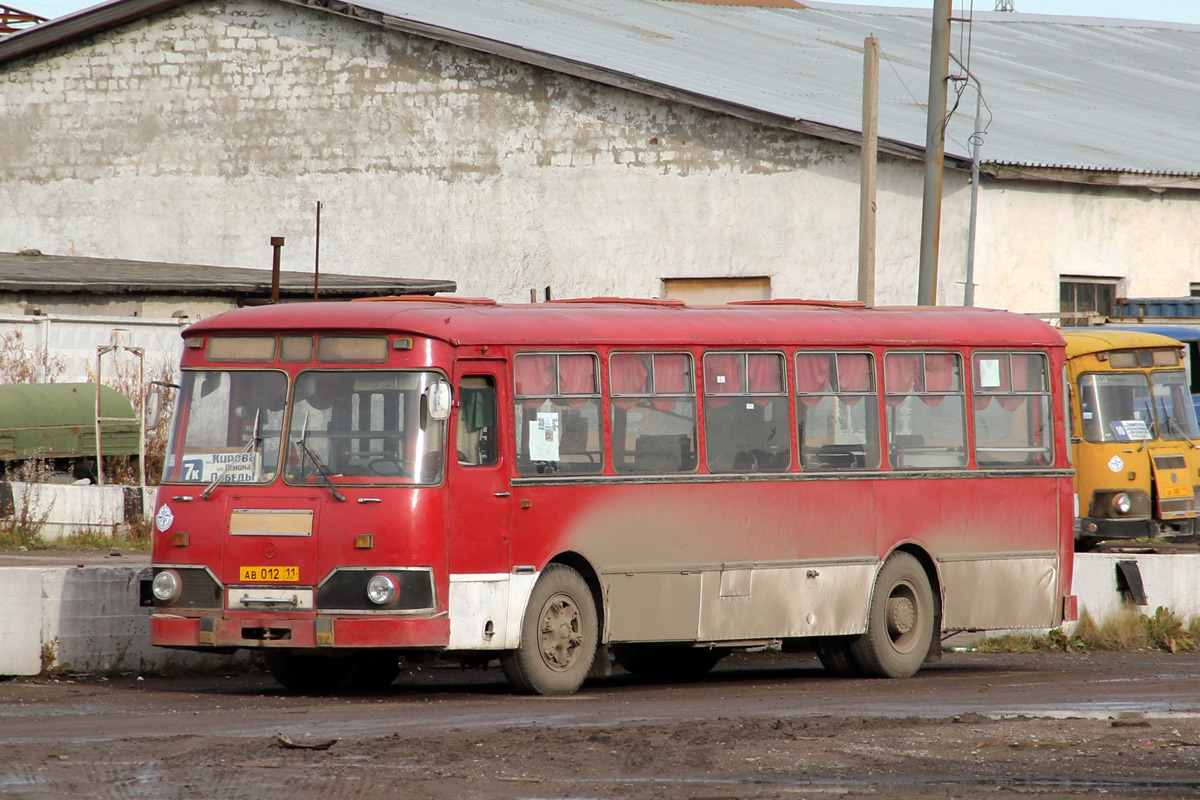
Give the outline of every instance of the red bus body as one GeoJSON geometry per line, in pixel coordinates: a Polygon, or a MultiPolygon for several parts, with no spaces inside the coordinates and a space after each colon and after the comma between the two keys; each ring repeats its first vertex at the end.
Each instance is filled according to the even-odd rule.
{"type": "Polygon", "coordinates": [[[537,633],[527,629],[530,597],[552,563],[564,566],[586,583],[595,612],[595,645],[660,644],[709,650],[777,642],[794,648],[852,642],[869,632],[872,615],[909,613],[903,601],[872,609],[881,568],[895,552],[907,553],[924,572],[934,599],[933,641],[918,645],[934,656],[942,634],[962,630],[1054,627],[1072,614],[1072,478],[1063,418],[1063,341],[1053,328],[1025,316],[977,309],[878,309],[794,301],[707,307],[607,299],[509,306],[482,301],[397,299],[391,301],[281,305],[225,312],[186,329],[182,370],[193,388],[177,409],[177,438],[205,404],[205,373],[216,370],[235,385],[249,369],[286,396],[255,412],[254,429],[289,431],[260,440],[233,473],[210,453],[181,473],[191,444],[172,452],[159,494],[153,550],[156,575],[171,570],[181,587],[154,610],[150,635],[158,646],[204,650],[251,648],[302,655],[451,653],[481,659],[513,653],[537,633]],[[389,429],[428,433],[418,452],[385,437],[350,444],[371,464],[363,477],[319,476],[305,452],[316,428],[297,411],[300,392],[343,372],[357,393],[352,433],[377,411],[389,429]],[[844,366],[841,427],[866,414],[880,447],[875,457],[813,440],[807,457],[799,423],[834,392],[829,378],[807,376],[817,362],[844,366]],[[963,444],[906,460],[899,445],[938,437],[893,434],[902,402],[921,393],[915,410],[949,414],[962,403],[963,444]],[[1030,447],[995,447],[997,461],[984,461],[982,421],[1006,400],[1005,407],[1042,408],[1044,423],[1018,421],[1030,447]],[[734,407],[758,432],[756,464],[719,461],[715,451],[736,435],[711,422],[734,407]],[[630,363],[676,393],[666,397],[619,396],[630,363]],[[402,599],[377,607],[361,599],[363,581],[382,569],[402,599]],[[530,368],[556,364],[559,397],[528,399],[530,368]],[[450,383],[454,407],[443,429],[426,419],[434,402],[427,384],[450,383]],[[695,433],[632,436],[625,426],[686,423],[691,408],[695,433]],[[337,338],[387,341],[361,361],[333,347],[337,338]],[[382,398],[409,378],[427,394],[410,393],[394,413],[382,398]],[[1028,363],[1046,378],[1043,389],[1007,377],[1028,363]],[[588,434],[572,445],[569,425],[593,410],[588,434]],[[640,451],[643,442],[667,450],[668,472],[640,451]],[[463,452],[468,429],[485,431],[478,457],[463,452]],[[924,364],[924,389],[900,368],[924,364]],[[594,363],[594,379],[569,377],[586,363],[594,363]],[[781,366],[783,382],[753,378],[781,366]],[[402,477],[423,456],[424,476],[402,477]],[[494,393],[495,414],[475,402],[494,393]],[[437,459],[437,429],[449,458],[437,459]],[[327,336],[333,357],[317,360],[327,336]]]}

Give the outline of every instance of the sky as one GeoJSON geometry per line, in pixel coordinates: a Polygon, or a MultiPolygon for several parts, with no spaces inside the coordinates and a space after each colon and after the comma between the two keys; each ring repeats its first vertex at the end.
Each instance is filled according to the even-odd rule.
{"type": "MultiPolygon", "coordinates": [[[[1125,18],[1182,22],[1200,24],[1200,0],[1013,0],[1014,10],[1019,13],[1125,18]]],[[[49,18],[55,18],[97,4],[95,0],[0,0],[0,4],[49,18]]],[[[933,0],[825,0],[857,5],[876,5],[923,8],[933,9],[933,0]]],[[[952,0],[954,11],[991,11],[996,8],[997,0],[952,0]]]]}

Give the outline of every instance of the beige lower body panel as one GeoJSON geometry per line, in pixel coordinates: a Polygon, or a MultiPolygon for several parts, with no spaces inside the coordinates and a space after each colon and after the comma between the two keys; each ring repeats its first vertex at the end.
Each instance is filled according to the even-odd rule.
{"type": "Polygon", "coordinates": [[[618,573],[605,576],[605,595],[608,601],[608,632],[611,641],[737,641],[856,634],[866,630],[870,589],[879,565],[875,563],[753,567],[668,573],[618,573]]]}
{"type": "Polygon", "coordinates": [[[942,626],[944,631],[1032,628],[1047,628],[1058,624],[1059,582],[1058,560],[1055,554],[1035,554],[1026,556],[1001,558],[961,557],[944,557],[938,561],[944,587],[944,613],[942,626]]]}

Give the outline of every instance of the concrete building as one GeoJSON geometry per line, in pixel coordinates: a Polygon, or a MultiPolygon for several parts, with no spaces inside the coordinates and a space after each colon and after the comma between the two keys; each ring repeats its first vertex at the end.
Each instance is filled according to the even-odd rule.
{"type": "MultiPolygon", "coordinates": [[[[519,300],[550,287],[554,296],[856,297],[862,49],[865,36],[878,35],[882,47],[877,302],[910,304],[916,300],[930,13],[767,0],[722,3],[623,0],[496,3],[485,0],[361,0],[354,2],[115,0],[0,40],[0,139],[9,144],[0,165],[0,251],[27,248],[111,258],[238,265],[260,262],[266,236],[285,235],[295,252],[313,253],[316,202],[324,204],[320,263],[332,273],[448,279],[464,294],[519,300]]],[[[977,13],[969,26],[956,22],[953,51],[982,85],[986,102],[974,267],[975,303],[1032,312],[1100,307],[1117,295],[1187,295],[1200,267],[1200,26],[977,13]]],[[[968,251],[970,137],[975,128],[975,96],[965,90],[948,123],[938,302],[962,302],[968,251]]]]}

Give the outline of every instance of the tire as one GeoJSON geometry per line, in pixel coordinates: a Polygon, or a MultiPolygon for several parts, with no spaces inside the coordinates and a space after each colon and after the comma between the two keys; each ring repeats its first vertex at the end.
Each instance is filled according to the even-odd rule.
{"type": "Polygon", "coordinates": [[[520,644],[516,650],[504,652],[500,659],[502,670],[513,689],[522,694],[556,695],[572,694],[579,688],[590,671],[598,644],[598,617],[593,596],[585,581],[573,568],[560,564],[551,564],[544,571],[535,585],[523,618],[520,644]]]}
{"type": "Polygon", "coordinates": [[[350,675],[356,663],[356,658],[348,656],[331,656],[302,654],[272,650],[265,654],[268,671],[279,684],[286,688],[301,691],[330,691],[339,688],[350,675]]]}
{"type": "Polygon", "coordinates": [[[849,645],[849,656],[867,677],[909,678],[919,670],[932,646],[936,616],[934,599],[927,574],[916,558],[906,552],[895,552],[887,559],[877,577],[871,600],[867,632],[849,645]]]}
{"type": "Polygon", "coordinates": [[[612,646],[613,655],[619,665],[631,674],[652,679],[686,681],[699,679],[711,671],[719,661],[730,653],[729,648],[701,648],[677,645],[622,644],[612,646]]]}
{"type": "Polygon", "coordinates": [[[364,652],[353,659],[353,664],[345,683],[348,688],[358,691],[370,692],[384,690],[393,683],[398,676],[400,671],[398,656],[392,652],[364,652]]]}
{"type": "Polygon", "coordinates": [[[816,652],[818,658],[828,674],[834,677],[859,677],[863,672],[855,661],[850,649],[853,639],[838,637],[824,640],[817,645],[816,652]]]}

